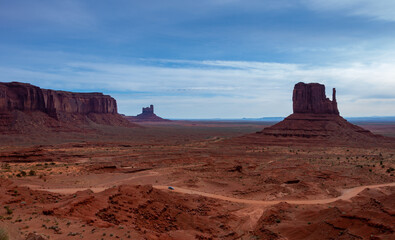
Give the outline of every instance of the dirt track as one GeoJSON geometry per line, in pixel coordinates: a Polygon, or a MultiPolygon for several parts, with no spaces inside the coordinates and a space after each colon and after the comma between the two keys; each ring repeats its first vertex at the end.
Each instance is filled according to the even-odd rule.
{"type": "MultiPolygon", "coordinates": [[[[357,195],[361,192],[366,189],[371,189],[391,186],[395,186],[395,181],[394,183],[390,183],[373,185],[361,186],[343,190],[343,194],[341,196],[334,198],[319,199],[307,200],[284,200],[266,201],[254,200],[242,199],[230,197],[209,193],[177,187],[173,187],[175,190],[170,190],[168,186],[158,185],[153,186],[154,188],[162,190],[167,190],[179,193],[186,194],[193,194],[216,199],[238,203],[242,203],[247,204],[268,206],[277,204],[283,202],[290,204],[307,205],[322,204],[326,204],[334,202],[338,200],[349,200],[357,195]]],[[[36,190],[40,190],[64,194],[71,194],[76,192],[85,190],[89,189],[95,192],[99,192],[103,191],[108,188],[103,187],[89,188],[64,188],[42,189],[32,185],[28,186],[36,190]]]]}
{"type": "MultiPolygon", "coordinates": [[[[321,199],[313,200],[287,200],[269,201],[265,201],[242,199],[229,197],[208,193],[193,190],[174,187],[174,191],[179,193],[190,194],[195,194],[203,196],[232,202],[249,204],[258,205],[263,205],[268,206],[277,204],[281,202],[285,202],[289,204],[311,205],[316,204],[326,204],[334,202],[338,200],[348,200],[357,195],[361,192],[366,189],[370,189],[390,186],[395,186],[395,183],[386,183],[388,184],[383,184],[363,186],[343,190],[343,194],[341,196],[334,198],[321,199]]],[[[169,188],[166,186],[154,186],[154,188],[163,190],[169,188]]]]}

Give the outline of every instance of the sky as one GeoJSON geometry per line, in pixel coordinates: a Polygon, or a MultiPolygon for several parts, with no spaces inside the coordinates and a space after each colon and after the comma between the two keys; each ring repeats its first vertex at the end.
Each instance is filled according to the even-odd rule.
{"type": "Polygon", "coordinates": [[[166,118],[181,119],[227,118],[252,118],[286,116],[292,113],[292,88],[298,82],[318,82],[326,85],[327,95],[331,97],[331,88],[337,88],[337,99],[341,115],[348,117],[359,116],[395,116],[395,1],[391,0],[201,0],[116,0],[112,1],[96,0],[65,0],[61,1],[45,0],[0,0],[0,82],[16,81],[29,83],[44,88],[80,92],[101,92],[112,96],[117,100],[119,113],[135,116],[141,112],[141,108],[153,104],[158,115],[166,118]]]}

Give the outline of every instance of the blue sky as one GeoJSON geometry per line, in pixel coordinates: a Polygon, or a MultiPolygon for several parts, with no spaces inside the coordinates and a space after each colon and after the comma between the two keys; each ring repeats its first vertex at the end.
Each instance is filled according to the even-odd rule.
{"type": "Polygon", "coordinates": [[[293,85],[300,81],[325,83],[329,95],[331,87],[337,88],[339,106],[342,116],[352,116],[395,115],[395,0],[215,0],[152,0],[148,1],[126,0],[107,1],[95,0],[34,1],[0,0],[0,81],[6,82],[15,81],[27,82],[46,88],[83,92],[90,91],[100,91],[117,98],[119,112],[129,115],[137,115],[142,107],[154,104],[158,115],[169,118],[230,118],[286,116],[292,112],[291,98],[293,85]]]}

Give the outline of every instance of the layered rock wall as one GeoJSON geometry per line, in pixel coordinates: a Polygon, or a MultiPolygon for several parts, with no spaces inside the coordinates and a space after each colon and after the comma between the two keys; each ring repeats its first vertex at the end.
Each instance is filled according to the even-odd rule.
{"type": "Polygon", "coordinates": [[[331,114],[340,115],[337,107],[336,96],[336,91],[337,90],[333,89],[333,93],[332,100],[326,97],[325,90],[325,86],[321,84],[315,83],[311,83],[307,84],[300,82],[295,85],[293,92],[293,112],[296,113],[324,114],[331,114]]]}
{"type": "Polygon", "coordinates": [[[117,114],[117,107],[116,100],[110,96],[99,93],[77,93],[42,89],[33,85],[22,83],[13,82],[11,83],[0,83],[0,110],[1,112],[17,110],[24,111],[39,111],[47,113],[51,116],[54,116],[58,113],[89,114],[89,113],[108,114],[117,114]]]}
{"type": "Polygon", "coordinates": [[[0,111],[4,112],[7,111],[17,110],[24,111],[45,111],[46,108],[44,100],[44,94],[40,88],[29,84],[24,84],[12,82],[13,83],[0,83],[0,111]]]}
{"type": "Polygon", "coordinates": [[[48,90],[43,90],[44,94],[44,99],[46,108],[49,113],[58,112],[71,113],[86,114],[90,113],[117,114],[117,107],[116,100],[108,95],[104,95],[101,93],[76,93],[60,91],[48,90]]]}

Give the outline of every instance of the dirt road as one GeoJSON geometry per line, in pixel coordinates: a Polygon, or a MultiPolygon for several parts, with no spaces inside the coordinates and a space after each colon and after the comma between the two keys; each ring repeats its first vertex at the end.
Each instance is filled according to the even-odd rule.
{"type": "MultiPolygon", "coordinates": [[[[349,200],[357,195],[361,192],[366,189],[371,189],[384,187],[391,186],[395,186],[395,181],[394,183],[390,183],[373,185],[361,186],[343,190],[343,192],[341,196],[334,198],[319,199],[307,200],[278,200],[270,201],[252,200],[235,198],[226,196],[209,193],[188,189],[177,187],[173,187],[173,190],[170,190],[168,186],[158,185],[152,186],[157,189],[180,193],[185,194],[193,194],[216,199],[238,203],[242,203],[246,204],[268,206],[277,204],[281,202],[285,202],[290,204],[307,205],[322,204],[326,204],[334,202],[338,200],[349,200]]],[[[98,192],[103,191],[108,188],[104,187],[82,188],[47,188],[43,189],[33,185],[24,185],[33,189],[58,193],[65,194],[71,194],[76,192],[85,190],[89,189],[94,192],[98,192]]]]}
{"type": "Polygon", "coordinates": [[[217,199],[238,203],[242,203],[247,204],[268,206],[277,204],[281,202],[285,202],[290,204],[307,205],[322,204],[326,204],[334,202],[338,200],[348,200],[357,195],[361,192],[366,189],[371,189],[390,186],[395,186],[395,181],[394,183],[390,183],[373,185],[361,186],[353,188],[343,190],[343,192],[341,196],[334,198],[307,200],[284,200],[266,201],[254,200],[242,199],[230,197],[209,193],[193,190],[176,187],[172,190],[168,189],[168,186],[154,186],[154,188],[163,190],[167,190],[185,194],[194,194],[217,199]]]}

